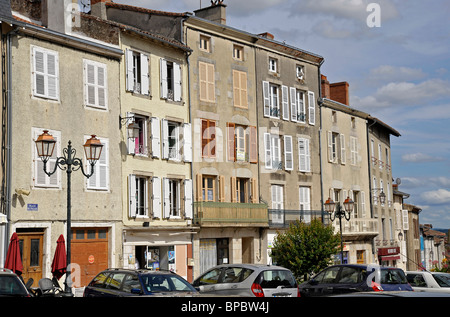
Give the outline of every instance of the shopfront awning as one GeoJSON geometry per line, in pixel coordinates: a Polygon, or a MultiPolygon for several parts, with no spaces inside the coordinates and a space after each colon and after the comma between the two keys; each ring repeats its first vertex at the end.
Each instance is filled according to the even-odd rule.
{"type": "Polygon", "coordinates": [[[400,255],[393,255],[389,256],[381,256],[381,260],[384,261],[400,260],[400,255]]]}

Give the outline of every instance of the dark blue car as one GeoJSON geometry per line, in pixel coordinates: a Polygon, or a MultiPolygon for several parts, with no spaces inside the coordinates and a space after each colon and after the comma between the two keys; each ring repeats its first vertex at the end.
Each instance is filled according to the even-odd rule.
{"type": "Polygon", "coordinates": [[[384,267],[376,265],[370,265],[362,264],[360,265],[348,264],[330,266],[319,273],[310,280],[301,284],[299,287],[301,295],[305,297],[312,296],[324,296],[354,292],[381,291],[414,291],[406,279],[404,271],[399,268],[384,267]]]}
{"type": "Polygon", "coordinates": [[[184,279],[173,272],[167,271],[134,270],[120,269],[108,269],[99,273],[85,288],[83,297],[114,297],[137,296],[175,296],[191,295],[198,291],[184,279]]]}

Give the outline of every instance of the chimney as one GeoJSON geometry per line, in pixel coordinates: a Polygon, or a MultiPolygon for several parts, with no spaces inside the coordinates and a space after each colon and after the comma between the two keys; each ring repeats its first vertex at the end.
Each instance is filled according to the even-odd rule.
{"type": "Polygon", "coordinates": [[[274,35],[268,32],[263,32],[265,33],[258,34],[259,36],[267,38],[272,40],[274,39],[274,35]]]}
{"type": "Polygon", "coordinates": [[[346,105],[349,106],[349,84],[346,82],[340,82],[338,83],[333,83],[329,85],[330,89],[330,99],[346,105]]]}
{"type": "Polygon", "coordinates": [[[106,8],[105,4],[108,3],[113,2],[110,0],[91,0],[91,14],[102,19],[107,20],[106,8]]]}
{"type": "Polygon", "coordinates": [[[196,10],[194,12],[197,17],[209,20],[217,23],[226,25],[226,6],[227,5],[223,4],[223,0],[213,0],[215,1],[211,1],[211,6],[204,8],[196,10]]]}
{"type": "Polygon", "coordinates": [[[77,13],[78,9],[78,4],[72,2],[72,0],[42,0],[42,24],[49,29],[63,33],[70,33],[71,28],[73,24],[78,22],[75,16],[77,15],[72,16],[72,13],[77,13]]]}
{"type": "Polygon", "coordinates": [[[322,98],[325,98],[330,99],[330,85],[329,81],[328,81],[326,76],[321,74],[321,88],[322,98]]]}

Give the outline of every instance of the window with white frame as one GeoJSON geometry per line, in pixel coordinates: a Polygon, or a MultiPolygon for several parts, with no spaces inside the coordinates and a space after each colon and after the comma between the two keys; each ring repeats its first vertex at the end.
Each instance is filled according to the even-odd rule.
{"type": "Polygon", "coordinates": [[[185,218],[192,218],[192,180],[188,179],[167,178],[163,178],[162,186],[163,192],[163,201],[162,205],[164,218],[180,218],[184,215],[185,218]]]}
{"type": "Polygon", "coordinates": [[[275,223],[283,223],[284,219],[284,213],[283,215],[284,205],[284,186],[282,185],[271,185],[271,191],[272,209],[274,210],[272,213],[272,222],[275,223]]]}
{"type": "Polygon", "coordinates": [[[148,143],[149,117],[133,113],[127,113],[126,115],[130,120],[136,124],[139,130],[136,138],[128,138],[128,153],[135,155],[148,156],[149,153],[148,148],[148,143]]]}
{"type": "Polygon", "coordinates": [[[280,116],[279,93],[279,86],[268,82],[264,80],[263,85],[264,110],[264,117],[279,118],[280,116]]]}
{"type": "Polygon", "coordinates": [[[357,165],[358,161],[358,141],[357,137],[350,136],[350,141],[351,159],[351,164],[353,165],[357,165]]]}
{"type": "Polygon", "coordinates": [[[211,52],[211,39],[209,36],[201,35],[200,34],[199,45],[200,50],[207,52],[211,52]]]}
{"type": "MultiPolygon", "coordinates": [[[[37,150],[33,143],[33,154],[32,158],[33,164],[33,184],[35,187],[48,188],[61,188],[61,173],[59,168],[57,168],[55,173],[49,176],[45,173],[43,168],[44,164],[40,157],[38,155],[37,150]]],[[[50,135],[52,135],[56,142],[52,156],[49,159],[46,164],[46,168],[47,172],[51,172],[54,170],[57,158],[57,157],[61,156],[61,132],[53,130],[47,129],[50,135]]],[[[42,134],[44,129],[36,128],[32,128],[32,137],[35,141],[41,133],[42,134]]]]}
{"type": "Polygon", "coordinates": [[[190,123],[183,123],[161,119],[162,143],[162,158],[172,160],[179,161],[192,162],[192,148],[191,127],[190,123]]]}
{"type": "Polygon", "coordinates": [[[300,65],[297,65],[296,68],[296,75],[297,79],[302,80],[306,79],[305,78],[305,73],[304,66],[300,65]]]}
{"type": "Polygon", "coordinates": [[[298,138],[299,158],[299,171],[304,172],[309,172],[311,171],[310,140],[306,138],[298,138]]]}
{"type": "Polygon", "coordinates": [[[346,154],[345,139],[345,135],[330,131],[328,131],[328,158],[329,162],[334,163],[340,163],[344,165],[346,162],[346,154]]]}
{"type": "Polygon", "coordinates": [[[299,206],[300,210],[306,212],[302,215],[305,223],[310,223],[311,221],[311,216],[310,212],[311,208],[310,187],[300,186],[299,189],[299,206]]]}
{"type": "Polygon", "coordinates": [[[83,63],[84,77],[84,86],[85,104],[88,106],[104,109],[108,108],[107,107],[107,69],[105,64],[84,59],[83,63]]]}
{"type": "Polygon", "coordinates": [[[164,59],[161,59],[160,62],[161,98],[178,102],[181,101],[182,88],[181,85],[181,67],[178,63],[164,59]]]}
{"type": "Polygon", "coordinates": [[[149,189],[149,177],[140,175],[130,175],[129,179],[129,183],[130,215],[132,217],[148,217],[149,205],[149,197],[148,193],[149,189]]]}
{"type": "Polygon", "coordinates": [[[264,133],[265,155],[265,165],[266,169],[273,169],[275,170],[282,169],[281,152],[280,138],[278,134],[264,133]]]}
{"type": "MultiPolygon", "coordinates": [[[[91,177],[86,180],[87,185],[87,189],[94,190],[109,190],[109,175],[110,177],[109,168],[109,139],[105,138],[97,137],[103,145],[101,155],[99,159],[94,166],[94,173],[91,177]]],[[[85,159],[86,165],[85,169],[87,173],[90,173],[91,167],[89,163],[85,159]]],[[[85,136],[84,141],[90,138],[90,136],[85,136]]]]}
{"type": "Polygon", "coordinates": [[[290,88],[291,108],[291,121],[305,123],[306,121],[305,100],[305,94],[304,92],[293,87],[290,88]]]}
{"type": "Polygon", "coordinates": [[[59,61],[58,52],[35,46],[31,47],[32,62],[33,96],[57,100],[59,99],[59,61]]]}
{"type": "Polygon", "coordinates": [[[278,70],[278,60],[274,58],[269,58],[269,71],[272,72],[276,73],[278,70]]]}
{"type": "Polygon", "coordinates": [[[149,95],[149,58],[148,54],[126,49],[126,89],[131,92],[144,95],[149,95]]]}

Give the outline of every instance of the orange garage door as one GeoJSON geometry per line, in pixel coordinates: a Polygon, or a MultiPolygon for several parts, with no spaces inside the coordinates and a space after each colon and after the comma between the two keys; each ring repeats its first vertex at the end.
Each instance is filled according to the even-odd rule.
{"type": "Polygon", "coordinates": [[[72,228],[73,236],[71,246],[71,262],[76,263],[80,266],[81,280],[80,278],[81,287],[85,286],[101,271],[108,268],[108,230],[105,228],[72,228]]]}

